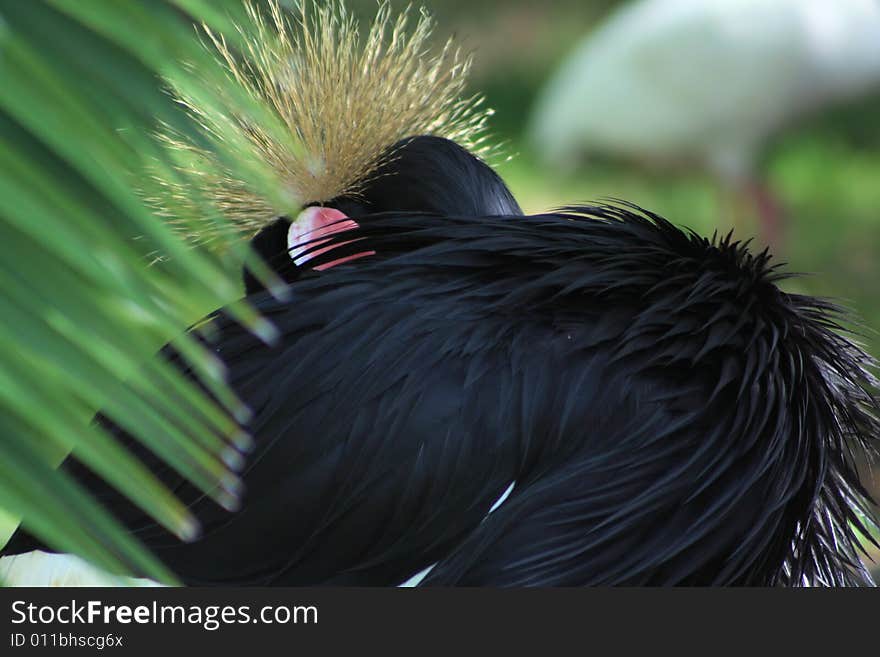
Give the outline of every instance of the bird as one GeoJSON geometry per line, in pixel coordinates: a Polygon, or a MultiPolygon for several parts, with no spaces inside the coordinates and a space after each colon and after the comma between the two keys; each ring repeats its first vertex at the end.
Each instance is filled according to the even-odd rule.
{"type": "MultiPolygon", "coordinates": [[[[876,364],[843,327],[847,314],[830,302],[781,290],[785,275],[769,256],[730,236],[703,238],[629,202],[571,206],[525,216],[505,183],[485,161],[443,134],[419,134],[391,140],[392,153],[357,171],[356,192],[305,194],[295,216],[248,221],[250,240],[285,287],[281,296],[245,265],[246,300],[279,330],[277,343],[268,346],[221,308],[203,321],[212,329],[195,335],[226,364],[229,385],[253,412],[243,427],[254,437],[253,450],[243,456],[241,507],[222,508],[99,413],[97,422],[137,454],[201,521],[202,534],[184,543],[71,457],[61,467],[103,503],[145,545],[189,585],[527,586],[654,585],[854,585],[871,581],[860,561],[859,536],[875,518],[855,464],[862,454],[875,453],[880,435],[876,364]]],[[[5,557],[48,548],[21,528],[4,549],[5,557]]],[[[169,344],[159,356],[195,379],[185,360],[169,344]]]]}
{"type": "Polygon", "coordinates": [[[880,89],[880,4],[875,0],[641,0],[621,6],[577,44],[540,92],[529,121],[530,142],[546,166],[569,167],[583,155],[605,154],[656,165],[682,162],[704,168],[714,176],[728,195],[739,197],[758,216],[760,240],[778,250],[784,248],[786,211],[760,172],[759,161],[773,139],[797,119],[880,89]]]}

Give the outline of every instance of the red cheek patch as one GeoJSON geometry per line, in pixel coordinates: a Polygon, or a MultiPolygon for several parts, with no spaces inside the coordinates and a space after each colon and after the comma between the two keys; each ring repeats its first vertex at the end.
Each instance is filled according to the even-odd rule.
{"type": "MultiPolygon", "coordinates": [[[[314,257],[332,250],[333,246],[316,249],[319,245],[329,240],[320,238],[359,227],[357,223],[338,210],[332,208],[310,207],[302,211],[289,228],[287,242],[290,256],[298,266],[302,266],[314,257]]],[[[374,255],[375,251],[366,251],[341,258],[313,267],[321,272],[334,266],[365,256],[374,255]]],[[[334,246],[340,246],[351,242],[344,242],[334,246]]]]}

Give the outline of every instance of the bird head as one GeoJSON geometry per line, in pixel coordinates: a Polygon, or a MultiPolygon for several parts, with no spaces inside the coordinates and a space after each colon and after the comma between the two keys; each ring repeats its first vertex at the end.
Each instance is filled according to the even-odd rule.
{"type": "MultiPolygon", "coordinates": [[[[395,17],[383,2],[365,37],[340,0],[320,4],[303,1],[291,12],[272,0],[266,6],[248,6],[247,23],[238,27],[245,46],[235,49],[205,26],[206,43],[227,74],[212,90],[219,103],[206,104],[179,84],[174,91],[202,130],[199,142],[180,134],[165,134],[165,141],[173,150],[184,154],[197,175],[199,191],[225,219],[193,230],[195,241],[213,240],[215,230],[233,231],[249,239],[252,248],[283,280],[297,277],[300,269],[289,265],[294,258],[300,266],[315,254],[321,236],[356,226],[359,216],[392,211],[486,216],[522,214],[511,193],[484,159],[491,153],[484,134],[490,112],[479,97],[464,95],[470,60],[448,41],[435,55],[429,45],[433,22],[423,11],[410,31],[408,10],[395,17]],[[223,163],[232,159],[262,165],[276,180],[274,195],[257,189],[223,163]],[[256,114],[243,110],[237,100],[244,97],[260,110],[256,114]]],[[[178,201],[189,193],[166,180],[169,196],[178,201]]],[[[249,293],[263,287],[246,268],[245,285],[249,293]]]]}
{"type": "MultiPolygon", "coordinates": [[[[322,239],[333,233],[357,228],[360,217],[387,212],[407,212],[465,216],[505,216],[522,214],[520,207],[503,181],[490,166],[458,144],[442,137],[424,135],[406,138],[391,147],[383,162],[370,176],[369,182],[357,193],[309,203],[294,217],[279,217],[259,231],[251,240],[252,249],[285,281],[295,280],[307,266],[311,258],[324,252],[321,246],[322,239]]],[[[245,290],[248,294],[261,290],[262,286],[250,270],[244,269],[245,290]]],[[[315,270],[322,270],[373,253],[367,251],[314,266],[315,270]]]]}

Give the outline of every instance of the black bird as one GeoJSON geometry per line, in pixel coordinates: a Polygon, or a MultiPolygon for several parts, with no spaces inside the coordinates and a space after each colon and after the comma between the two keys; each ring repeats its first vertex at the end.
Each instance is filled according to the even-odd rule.
{"type": "MultiPolygon", "coordinates": [[[[286,299],[276,299],[247,273],[248,300],[281,332],[278,344],[269,348],[221,311],[212,316],[211,345],[228,366],[230,384],[255,413],[247,429],[256,442],[242,474],[246,489],[238,512],[223,509],[105,420],[103,425],[135,450],[200,519],[204,532],[191,543],[181,543],[72,458],[62,466],[101,500],[188,584],[385,585],[565,586],[596,585],[848,585],[870,581],[859,560],[858,533],[872,517],[855,465],[862,453],[875,453],[880,430],[874,363],[841,328],[845,315],[829,302],[780,290],[781,270],[731,237],[709,240],[677,228],[659,216],[627,204],[573,207],[550,214],[523,216],[508,189],[488,166],[451,141],[425,136],[402,140],[355,195],[333,195],[305,213],[327,230],[291,240],[291,221],[280,219],[255,236],[256,247],[288,284],[286,299]]],[[[8,555],[42,546],[21,531],[5,550],[8,555]]],[[[184,361],[168,347],[162,355],[189,374],[184,361]]]]}
{"type": "MultiPolygon", "coordinates": [[[[180,543],[71,460],[65,465],[189,584],[393,585],[436,563],[423,583],[481,585],[693,584],[853,584],[862,576],[854,530],[869,511],[853,462],[853,450],[870,449],[880,432],[870,359],[840,332],[838,310],[821,300],[784,293],[775,285],[783,274],[735,241],[702,239],[634,207],[597,206],[532,217],[464,217],[409,213],[362,216],[358,228],[329,237],[331,249],[313,259],[315,265],[368,246],[376,253],[291,283],[288,302],[258,292],[251,300],[283,333],[279,346],[270,349],[221,313],[215,315],[217,351],[229,367],[231,385],[256,412],[250,428],[257,442],[243,477],[247,487],[242,510],[230,514],[155,463],[156,470],[203,521],[204,535],[191,544],[180,543]]],[[[34,546],[17,536],[11,550],[34,546]]]]}

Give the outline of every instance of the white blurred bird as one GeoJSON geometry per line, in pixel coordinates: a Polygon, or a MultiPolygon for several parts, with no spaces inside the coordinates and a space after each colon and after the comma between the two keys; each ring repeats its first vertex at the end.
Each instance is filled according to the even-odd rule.
{"type": "Polygon", "coordinates": [[[36,550],[22,554],[0,557],[0,581],[6,587],[112,587],[116,586],[135,587],[154,587],[161,585],[149,579],[119,576],[111,574],[96,567],[77,556],[65,554],[52,554],[36,550]]]}
{"type": "Polygon", "coordinates": [[[529,136],[546,163],[571,163],[584,153],[599,152],[650,162],[693,161],[709,169],[729,189],[748,194],[756,204],[763,238],[771,245],[781,239],[781,212],[756,171],[758,157],[767,140],[798,115],[880,88],[880,0],[643,0],[623,6],[579,44],[541,94],[533,118],[529,136]]]}

